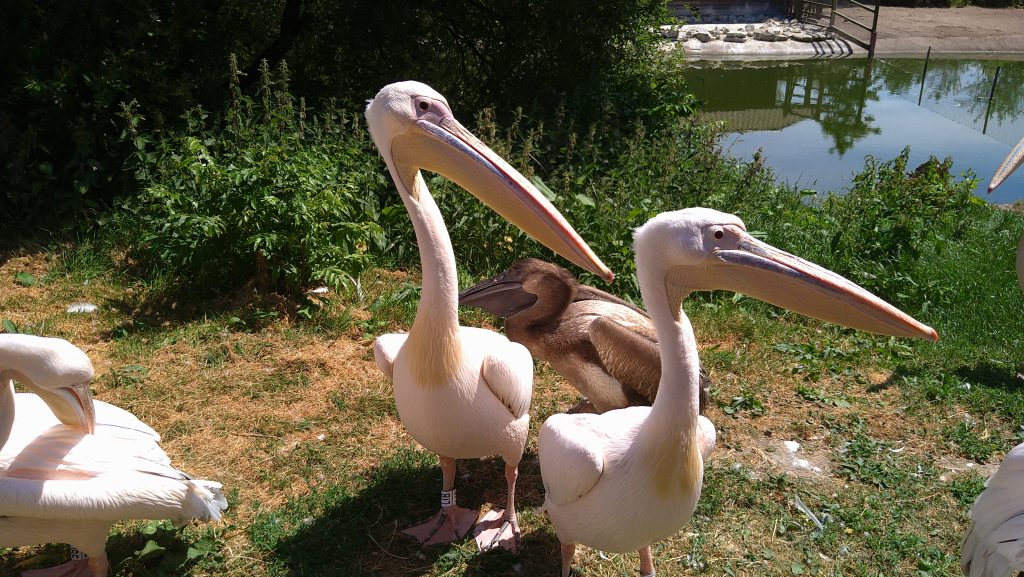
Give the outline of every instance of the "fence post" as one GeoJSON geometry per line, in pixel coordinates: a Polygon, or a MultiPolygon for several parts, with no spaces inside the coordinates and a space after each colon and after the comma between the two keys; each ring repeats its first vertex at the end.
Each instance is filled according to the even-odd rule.
{"type": "Polygon", "coordinates": [[[921,105],[923,94],[925,79],[927,72],[930,56],[930,47],[929,45],[926,55],[921,81],[921,86],[919,94],[918,105],[919,106],[921,105]]]}
{"type": "Polygon", "coordinates": [[[999,77],[1001,66],[997,66],[993,80],[986,108],[985,118],[982,133],[986,134],[990,111],[994,94],[999,77]]]}
{"type": "Polygon", "coordinates": [[[873,19],[871,29],[869,50],[868,57],[873,59],[877,37],[877,25],[880,9],[880,0],[876,0],[875,3],[873,19]]]}

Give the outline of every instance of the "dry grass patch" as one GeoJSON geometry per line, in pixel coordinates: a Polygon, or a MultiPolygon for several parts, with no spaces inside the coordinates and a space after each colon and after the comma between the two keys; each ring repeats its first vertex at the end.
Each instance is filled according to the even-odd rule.
{"type": "MultiPolygon", "coordinates": [[[[359,302],[329,296],[325,314],[304,324],[279,314],[257,327],[239,320],[252,310],[231,310],[206,316],[159,316],[142,306],[147,289],[102,276],[81,284],[68,275],[46,275],[56,260],[47,254],[21,254],[0,264],[1,317],[72,340],[90,354],[98,373],[93,385],[97,398],[129,409],[164,435],[163,446],[178,467],[196,476],[223,482],[232,504],[223,523],[150,534],[146,522],[120,524],[108,547],[118,577],[183,574],[270,577],[289,575],[555,575],[558,569],[558,543],[539,508],[544,497],[536,454],[536,431],[548,416],[576,404],[580,395],[544,363],[536,364],[530,435],[516,491],[525,543],[521,555],[476,554],[472,541],[424,549],[395,531],[433,513],[441,476],[434,457],[415,444],[398,419],[391,384],[378,372],[372,357],[372,340],[363,336],[407,327],[410,297],[390,299],[417,281],[406,272],[376,271],[364,277],[359,302]],[[155,534],[170,551],[210,542],[211,552],[183,565],[184,557],[148,558],[137,553],[155,534]],[[73,298],[100,304],[98,313],[73,316],[62,311],[73,298]],[[11,280],[19,269],[45,280],[40,286],[22,287],[11,280]]],[[[741,308],[732,312],[693,310],[703,360],[715,384],[707,414],[719,429],[719,444],[707,466],[703,498],[692,523],[656,546],[659,575],[858,575],[927,573],[954,575],[956,547],[978,474],[950,449],[941,432],[970,411],[957,405],[928,406],[904,391],[879,357],[879,346],[855,334],[825,331],[783,318],[769,319],[741,308]],[[823,531],[795,506],[797,496],[820,519],[823,531]],[[792,464],[797,456],[822,469],[812,474],[792,464]],[[801,450],[791,455],[784,441],[799,441],[801,450]]],[[[459,462],[459,503],[485,509],[506,503],[501,459],[459,462]]],[[[636,570],[636,554],[605,556],[581,546],[576,563],[586,577],[616,577],[636,570]]],[[[0,552],[0,574],[29,559],[52,565],[66,554],[60,546],[0,552]]],[[[470,316],[466,324],[490,324],[484,316],[470,316]]]]}

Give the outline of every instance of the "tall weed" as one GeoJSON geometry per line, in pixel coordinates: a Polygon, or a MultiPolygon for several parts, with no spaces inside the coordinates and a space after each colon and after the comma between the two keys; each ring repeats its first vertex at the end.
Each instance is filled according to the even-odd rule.
{"type": "Polygon", "coordinates": [[[313,283],[324,283],[336,288],[348,284],[370,263],[369,252],[384,243],[379,199],[384,190],[384,171],[357,116],[343,115],[330,108],[317,115],[289,94],[287,68],[282,65],[273,76],[264,65],[261,84],[256,100],[241,93],[236,67],[232,59],[231,91],[233,100],[225,116],[217,117],[197,107],[186,113],[186,129],[161,134],[143,130],[141,114],[133,104],[124,106],[125,136],[136,146],[131,161],[141,192],[123,200],[108,221],[144,267],[168,271],[184,280],[226,289],[254,280],[260,288],[296,295],[313,283]]]}
{"type": "Polygon", "coordinates": [[[901,307],[917,312],[937,299],[949,300],[939,287],[921,283],[918,272],[922,257],[941,249],[938,244],[961,237],[967,222],[962,217],[972,203],[983,202],[971,193],[976,181],[970,176],[959,181],[950,173],[951,159],[941,162],[933,157],[911,172],[906,171],[910,148],[906,148],[896,158],[883,162],[868,156],[864,170],[855,176],[850,192],[844,195],[830,195],[821,207],[830,223],[831,235],[827,245],[831,256],[828,261],[833,268],[901,307]]]}

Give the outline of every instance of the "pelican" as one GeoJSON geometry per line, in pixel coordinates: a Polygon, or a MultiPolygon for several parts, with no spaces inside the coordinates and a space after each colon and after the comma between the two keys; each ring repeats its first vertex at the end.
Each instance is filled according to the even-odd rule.
{"type": "MultiPolygon", "coordinates": [[[[1022,138],[1011,150],[1001,163],[992,177],[988,186],[988,193],[990,193],[1003,183],[1012,173],[1024,163],[1024,138],[1022,138]]],[[[1019,285],[1024,291],[1024,234],[1022,234],[1018,244],[1016,260],[1016,268],[1019,285]]]]}
{"type": "Polygon", "coordinates": [[[966,577],[1005,577],[1013,572],[1024,572],[1024,444],[1019,444],[1009,452],[997,471],[986,483],[986,487],[978,497],[970,512],[971,524],[961,546],[960,568],[966,577]]]}
{"type": "MultiPolygon", "coordinates": [[[[657,336],[650,318],[645,311],[600,289],[579,283],[571,272],[556,264],[533,258],[526,258],[516,262],[506,271],[466,289],[459,296],[459,304],[478,307],[505,319],[505,334],[510,340],[524,345],[534,358],[546,361],[587,399],[569,412],[579,412],[589,404],[598,413],[629,406],[650,405],[655,398],[660,378],[660,363],[657,336]]],[[[703,414],[710,380],[702,367],[699,413],[703,414]]]]}
{"type": "Polygon", "coordinates": [[[557,414],[546,420],[539,433],[539,458],[545,493],[544,507],[562,545],[562,577],[568,577],[577,543],[612,552],[639,551],[641,575],[654,575],[654,564],[649,545],[676,532],[692,515],[701,492],[705,446],[698,417],[698,353],[693,330],[680,304],[692,290],[732,289],[807,315],[880,334],[937,339],[936,332],[836,274],[754,239],[738,217],[709,209],[695,208],[658,214],[635,232],[636,267],[643,300],[657,331],[662,369],[659,393],[651,407],[631,407],[600,414],[557,414]]]}
{"type": "Polygon", "coordinates": [[[365,109],[369,131],[389,170],[412,221],[421,258],[423,285],[418,311],[408,334],[388,334],[375,339],[375,359],[382,372],[393,381],[396,405],[403,424],[416,441],[439,457],[442,474],[441,510],[427,521],[404,531],[428,545],[461,538],[473,526],[478,512],[457,507],[454,482],[457,459],[478,458],[499,454],[504,458],[508,493],[505,511],[492,510],[475,528],[476,539],[482,550],[497,546],[516,551],[519,533],[514,504],[515,482],[528,431],[528,410],[532,393],[532,359],[525,348],[494,332],[458,326],[458,283],[454,253],[440,212],[429,192],[419,170],[429,170],[449,178],[531,236],[573,262],[610,281],[612,274],[553,206],[526,179],[468,131],[454,117],[445,98],[425,84],[408,81],[385,86],[365,109]]]}
{"type": "Polygon", "coordinates": [[[128,412],[103,402],[94,402],[88,387],[94,370],[86,354],[66,340],[19,334],[0,334],[0,548],[56,542],[70,543],[87,557],[50,569],[22,572],[24,577],[106,577],[109,567],[105,551],[106,537],[115,521],[125,519],[217,520],[227,505],[218,483],[192,479],[171,466],[167,456],[158,445],[159,434],[128,412]],[[14,393],[15,379],[34,393],[14,393]]]}

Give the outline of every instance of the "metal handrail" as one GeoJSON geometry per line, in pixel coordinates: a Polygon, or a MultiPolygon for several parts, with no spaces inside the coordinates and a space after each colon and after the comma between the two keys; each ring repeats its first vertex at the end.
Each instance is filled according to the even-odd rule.
{"type": "MultiPolygon", "coordinates": [[[[808,5],[824,8],[829,8],[829,20],[828,29],[857,44],[867,49],[869,58],[873,56],[877,38],[877,23],[880,10],[879,0],[874,0],[873,7],[855,0],[846,0],[853,6],[864,9],[872,13],[872,22],[870,27],[851,17],[839,11],[838,0],[833,0],[826,2],[815,0],[798,0],[800,7],[798,17],[803,21],[804,13],[803,6],[808,5]],[[849,32],[842,30],[836,26],[836,16],[840,17],[846,22],[851,23],[870,34],[870,39],[866,42],[858,38],[849,32]]],[[[815,18],[822,18],[824,10],[822,10],[815,18]]]]}
{"type": "Polygon", "coordinates": [[[845,15],[840,12],[835,12],[836,15],[842,18],[848,22],[852,23],[866,31],[871,32],[872,28],[856,20],[845,15]]]}

